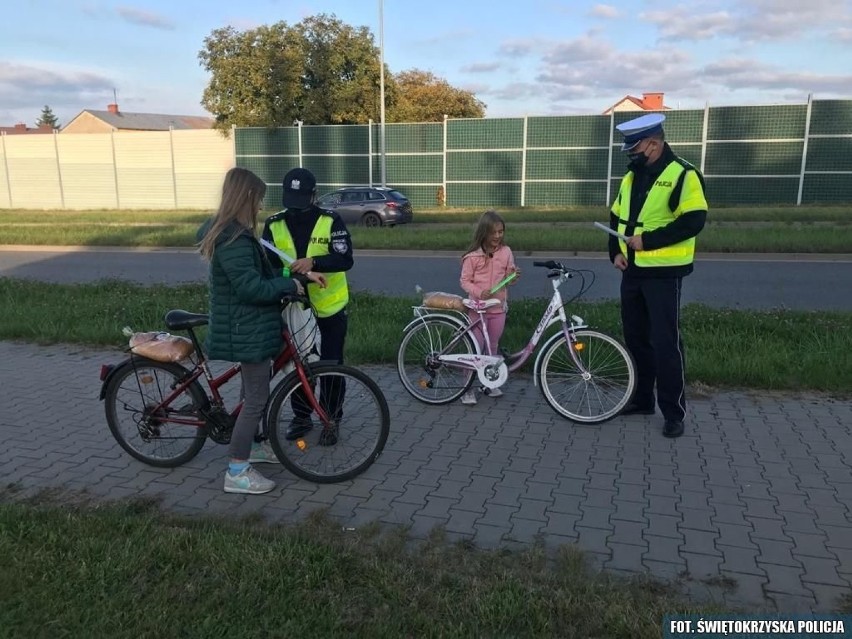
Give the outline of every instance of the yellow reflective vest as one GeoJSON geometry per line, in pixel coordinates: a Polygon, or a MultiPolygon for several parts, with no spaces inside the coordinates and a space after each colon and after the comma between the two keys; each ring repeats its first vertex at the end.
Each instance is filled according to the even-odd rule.
{"type": "MultiPolygon", "coordinates": [[[[307,293],[316,311],[318,317],[328,317],[336,313],[345,307],[349,300],[349,293],[347,279],[344,272],[323,273],[328,283],[325,289],[312,282],[307,285],[307,293]]],[[[320,215],[312,231],[305,257],[315,258],[328,254],[328,247],[331,241],[331,230],[333,218],[327,215],[320,215]]],[[[297,256],[294,242],[284,219],[272,223],[269,228],[272,235],[275,246],[290,256],[297,256]]],[[[285,269],[285,275],[289,275],[289,269],[285,269]]]]}
{"type": "MultiPolygon", "coordinates": [[[[696,170],[685,162],[675,160],[670,163],[656,179],[640,211],[637,222],[642,231],[652,231],[668,224],[685,212],[708,209],[701,182],[696,170]],[[672,192],[685,171],[679,204],[673,212],[670,208],[669,203],[672,192]]],[[[658,267],[687,265],[693,263],[695,247],[695,237],[678,243],[652,250],[635,252],[634,263],[640,267],[658,267]]],[[[625,235],[629,219],[630,204],[634,173],[630,170],[622,180],[618,197],[612,209],[618,220],[618,232],[625,235]]],[[[619,244],[622,254],[628,255],[627,245],[619,239],[619,244]]]]}

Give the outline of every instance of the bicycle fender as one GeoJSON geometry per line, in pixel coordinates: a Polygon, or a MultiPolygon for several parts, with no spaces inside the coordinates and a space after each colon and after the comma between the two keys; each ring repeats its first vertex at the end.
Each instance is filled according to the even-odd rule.
{"type": "Polygon", "coordinates": [[[416,325],[426,322],[430,318],[440,318],[446,320],[460,328],[464,328],[464,322],[457,317],[448,314],[440,313],[428,313],[428,314],[414,319],[405,326],[402,332],[405,333],[412,329],[416,325]]]}
{"type": "Polygon", "coordinates": [[[112,365],[108,365],[108,374],[103,378],[99,396],[99,400],[103,401],[105,398],[106,390],[112,379],[118,371],[131,364],[133,359],[128,358],[116,364],[112,365]]]}
{"type": "MultiPolygon", "coordinates": [[[[109,371],[103,380],[99,395],[99,400],[103,401],[105,399],[106,391],[112,379],[118,372],[126,367],[131,366],[136,367],[141,366],[145,366],[146,362],[151,362],[157,364],[163,364],[163,362],[157,362],[141,357],[132,357],[124,360],[117,364],[109,366],[109,371]]],[[[177,363],[169,363],[185,369],[188,374],[189,370],[177,363]]]]}

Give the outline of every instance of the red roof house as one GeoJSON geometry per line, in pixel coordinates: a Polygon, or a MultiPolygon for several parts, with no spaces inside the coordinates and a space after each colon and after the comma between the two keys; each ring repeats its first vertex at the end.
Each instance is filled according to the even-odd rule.
{"type": "Polygon", "coordinates": [[[663,104],[664,93],[661,92],[657,93],[643,93],[641,99],[628,94],[603,112],[605,116],[617,111],[656,111],[667,110],[671,109],[663,104]]]}

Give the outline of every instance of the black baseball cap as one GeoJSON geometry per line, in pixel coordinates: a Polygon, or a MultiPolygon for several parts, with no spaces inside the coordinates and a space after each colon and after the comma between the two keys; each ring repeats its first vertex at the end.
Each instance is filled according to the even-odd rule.
{"type": "Polygon", "coordinates": [[[289,209],[306,209],[310,207],[312,198],[316,190],[316,178],[309,170],[302,168],[294,168],[285,175],[283,181],[283,207],[289,209]]]}

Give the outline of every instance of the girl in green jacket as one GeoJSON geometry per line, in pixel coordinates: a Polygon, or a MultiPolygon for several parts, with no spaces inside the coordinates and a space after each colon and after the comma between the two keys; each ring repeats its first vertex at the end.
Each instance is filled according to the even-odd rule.
{"type": "MultiPolygon", "coordinates": [[[[251,466],[252,462],[279,463],[267,442],[255,443],[254,437],[268,399],[271,361],[282,349],[281,299],[288,294],[304,294],[303,282],[285,277],[273,270],[256,236],[258,217],[266,190],[266,184],[251,171],[239,167],[230,169],[225,177],[220,205],[214,217],[207,221],[198,232],[200,254],[209,261],[209,325],[206,347],[208,358],[239,362],[242,368],[244,404],[235,424],[230,443],[230,459],[224,482],[225,493],[262,494],[275,488],[274,482],[264,477],[251,466]]],[[[306,278],[324,287],[325,281],[321,275],[309,272],[306,278]]]]}

